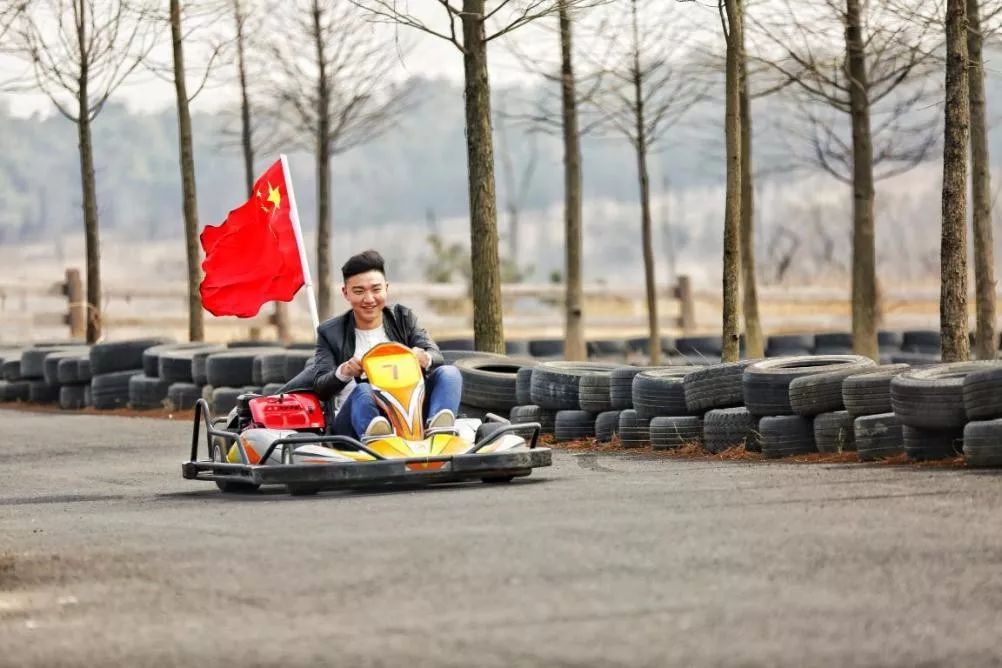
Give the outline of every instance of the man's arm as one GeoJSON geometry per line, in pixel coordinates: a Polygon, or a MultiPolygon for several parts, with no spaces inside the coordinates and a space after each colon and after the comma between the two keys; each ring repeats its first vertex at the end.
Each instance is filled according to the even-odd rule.
{"type": "Polygon", "coordinates": [[[427,369],[431,369],[440,366],[444,364],[444,359],[437,345],[424,328],[419,327],[415,314],[409,309],[401,307],[402,314],[404,319],[404,330],[407,334],[408,338],[407,345],[425,350],[431,358],[431,363],[427,369]]]}
{"type": "Polygon", "coordinates": [[[348,381],[337,376],[338,364],[332,349],[323,333],[318,328],[314,367],[315,371],[313,384],[314,392],[320,400],[325,401],[336,395],[346,386],[348,381]]]}

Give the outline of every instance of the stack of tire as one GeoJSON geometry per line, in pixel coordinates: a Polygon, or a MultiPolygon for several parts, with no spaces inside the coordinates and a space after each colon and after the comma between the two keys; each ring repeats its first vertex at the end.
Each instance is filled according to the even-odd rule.
{"type": "Polygon", "coordinates": [[[197,380],[194,370],[196,358],[203,360],[212,353],[227,350],[223,345],[202,344],[166,349],[157,356],[157,377],[167,384],[166,405],[173,410],[186,410],[194,407],[195,403],[202,395],[202,389],[206,382],[203,376],[197,380]]]}
{"type": "Polygon", "coordinates": [[[895,377],[891,383],[891,401],[894,413],[901,424],[904,449],[909,459],[917,461],[946,459],[965,454],[965,434],[971,435],[970,457],[980,465],[991,459],[981,454],[995,452],[991,445],[992,428],[977,425],[966,431],[970,417],[978,422],[990,421],[996,416],[998,400],[993,394],[1001,387],[994,380],[1002,371],[1002,364],[991,361],[940,364],[912,370],[895,377]]]}
{"type": "Polygon", "coordinates": [[[895,456],[904,451],[901,423],[893,411],[891,401],[891,383],[895,377],[910,370],[908,364],[885,364],[848,377],[843,381],[842,388],[843,403],[848,414],[853,421],[853,437],[858,459],[862,461],[875,461],[895,456]]]}
{"type": "Polygon", "coordinates": [[[759,451],[758,420],[744,406],[743,380],[744,370],[759,360],[743,360],[738,362],[717,364],[687,373],[683,381],[686,406],[692,415],[701,415],[703,447],[715,455],[735,447],[744,447],[749,451],[759,451]]]}
{"type": "Polygon", "coordinates": [[[93,407],[99,409],[111,409],[125,407],[130,403],[130,382],[133,377],[144,375],[143,364],[143,354],[146,349],[168,342],[160,338],[152,338],[111,342],[95,344],[89,351],[91,400],[93,407]]]}
{"type": "Polygon", "coordinates": [[[90,371],[89,350],[88,346],[77,349],[50,353],[43,362],[45,379],[48,384],[58,386],[59,390],[58,400],[60,408],[67,410],[73,410],[91,406],[90,387],[91,376],[90,371]]]}
{"type": "Polygon", "coordinates": [[[941,333],[936,330],[913,330],[904,332],[902,336],[900,351],[890,354],[891,363],[906,363],[915,367],[939,364],[941,360],[941,333]]]}
{"type": "Polygon", "coordinates": [[[0,402],[27,401],[28,397],[28,383],[21,376],[20,371],[21,357],[24,350],[20,347],[11,347],[0,350],[0,402]]]}
{"type": "Polygon", "coordinates": [[[633,408],[620,411],[618,433],[623,447],[642,447],[649,442],[655,450],[672,449],[702,441],[702,416],[692,415],[686,403],[684,380],[687,374],[701,367],[693,366],[675,366],[642,370],[633,377],[631,391],[633,408]]]}
{"type": "Polygon", "coordinates": [[[967,465],[981,467],[985,466],[994,467],[1002,466],[1002,366],[994,365],[969,374],[963,380],[963,395],[965,412],[969,422],[965,425],[963,433],[963,451],[967,465]]]}
{"type": "Polygon", "coordinates": [[[535,366],[522,369],[516,373],[514,398],[516,403],[509,412],[512,423],[540,422],[544,433],[552,433],[559,442],[595,437],[597,418],[609,405],[607,380],[603,386],[603,377],[607,377],[618,366],[614,364],[592,362],[545,361],[535,366]]]}
{"type": "MultiPolygon", "coordinates": [[[[483,419],[489,412],[501,416],[508,415],[519,404],[517,389],[519,374],[532,369],[539,363],[533,358],[496,355],[472,355],[455,360],[454,364],[462,376],[463,386],[459,412],[461,417],[478,418],[483,419]]],[[[523,422],[531,422],[535,420],[524,419],[523,422]]]]}
{"type": "Polygon", "coordinates": [[[19,371],[20,377],[27,385],[27,401],[35,403],[57,403],[60,398],[60,387],[58,379],[58,360],[70,356],[77,357],[87,354],[87,346],[43,346],[28,348],[22,352],[19,371]],[[46,359],[53,355],[59,355],[48,364],[49,372],[46,376],[46,359]]]}
{"type": "Polygon", "coordinates": [[[247,393],[261,393],[262,389],[263,356],[278,353],[282,355],[283,367],[288,351],[277,347],[264,347],[240,346],[235,348],[230,347],[223,351],[209,353],[202,358],[200,351],[193,358],[193,375],[197,384],[201,377],[203,365],[206,383],[202,389],[202,396],[207,399],[213,413],[218,415],[227,413],[235,406],[239,395],[247,393]]]}
{"type": "Polygon", "coordinates": [[[845,419],[841,383],[846,377],[875,366],[874,362],[868,358],[851,355],[832,355],[828,356],[795,356],[766,359],[751,364],[744,370],[742,384],[744,403],[749,413],[759,419],[758,429],[763,454],[769,459],[818,452],[815,423],[820,415],[823,448],[844,447],[845,419]]]}
{"type": "Polygon", "coordinates": [[[676,339],[669,353],[667,363],[676,366],[707,366],[721,363],[723,345],[722,338],[718,336],[689,336],[676,339]]]}
{"type": "Polygon", "coordinates": [[[175,381],[173,376],[161,374],[161,357],[170,353],[189,350],[198,350],[204,348],[205,344],[199,341],[191,343],[166,343],[153,346],[143,351],[142,358],[143,374],[137,374],[129,379],[129,407],[138,410],[154,409],[167,407],[175,408],[168,396],[170,387],[175,381]]]}

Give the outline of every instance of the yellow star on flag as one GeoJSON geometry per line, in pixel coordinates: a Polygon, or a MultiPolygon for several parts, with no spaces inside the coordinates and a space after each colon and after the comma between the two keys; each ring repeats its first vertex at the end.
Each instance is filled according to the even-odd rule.
{"type": "Polygon", "coordinates": [[[266,201],[274,203],[274,210],[280,209],[282,198],[281,193],[279,188],[272,187],[270,183],[268,185],[269,189],[269,193],[266,201]]]}

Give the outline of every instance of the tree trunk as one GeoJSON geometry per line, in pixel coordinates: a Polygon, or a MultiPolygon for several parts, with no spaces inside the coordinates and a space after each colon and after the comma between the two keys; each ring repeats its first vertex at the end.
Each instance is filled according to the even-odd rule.
{"type": "Polygon", "coordinates": [[[940,321],[943,361],[967,360],[969,356],[967,302],[967,243],[966,236],[969,109],[967,66],[967,29],[966,0],[948,0],[946,27],[946,89],[942,208],[940,321]]]}
{"type": "Polygon", "coordinates": [[[725,6],[727,33],[726,37],[725,112],[726,183],[723,255],[722,298],[722,362],[738,361],[740,354],[739,335],[738,300],[740,263],[740,231],[742,215],[742,182],[740,79],[740,46],[743,40],[741,0],[720,0],[725,6]]]}
{"type": "Polygon", "coordinates": [[[471,235],[471,253],[475,346],[477,350],[499,353],[504,353],[504,340],[501,295],[494,165],[490,99],[484,21],[484,0],[463,0],[463,18],[466,128],[471,235]]]}
{"type": "Polygon", "coordinates": [[[741,163],[742,167],[741,184],[742,193],[741,204],[740,255],[746,355],[749,358],[764,358],[764,340],[758,306],[756,268],[754,248],[754,189],[752,155],[752,125],[748,76],[742,29],[742,42],[739,49],[741,145],[741,163]]]}
{"type": "Polygon", "coordinates": [[[587,356],[583,323],[582,266],[582,192],[581,157],[575,84],[572,59],[572,28],[566,0],[560,0],[559,17],[561,42],[563,131],[565,179],[565,252],[566,258],[565,337],[564,353],[567,360],[584,360],[587,356]]]}
{"type": "Polygon", "coordinates": [[[969,64],[968,69],[970,110],[972,201],[977,324],[976,329],[976,354],[979,359],[995,359],[998,354],[998,343],[995,332],[996,306],[996,289],[994,273],[994,247],[992,223],[991,181],[987,126],[985,92],[985,75],[983,63],[983,41],[979,0],[966,0],[969,27],[967,37],[969,64]]]}
{"type": "Polygon", "coordinates": [[[173,68],[177,106],[179,151],[182,188],[187,268],[189,326],[189,341],[204,341],[203,314],[199,289],[201,278],[198,232],[198,216],[192,140],[192,130],[186,86],[182,39],[180,0],[170,0],[170,17],[173,57],[173,68]]]}
{"type": "Polygon", "coordinates": [[[640,63],[640,38],[638,24],[637,0],[632,0],[631,5],[632,27],[632,69],[631,73],[634,90],[634,103],[635,129],[634,146],[636,153],[641,210],[641,236],[647,307],[650,363],[655,366],[660,363],[661,352],[652,231],[649,177],[647,159],[648,152],[642,70],[640,63]]]}
{"type": "MultiPolygon", "coordinates": [[[[81,63],[78,94],[78,135],[84,221],[87,282],[86,288],[87,310],[86,339],[88,343],[95,343],[101,338],[102,332],[99,223],[91,130],[91,114],[89,104],[89,62],[86,56],[81,58],[81,63]]],[[[82,53],[86,53],[89,37],[86,33],[86,27],[90,25],[90,21],[84,14],[88,5],[81,2],[77,24],[78,45],[82,53]]]]}
{"type": "Polygon", "coordinates": [[[318,311],[321,322],[332,315],[332,279],[330,261],[331,249],[330,192],[330,159],[331,138],[330,115],[330,93],[326,67],[324,35],[321,23],[321,9],[318,2],[314,0],[312,9],[315,46],[318,69],[317,91],[316,166],[317,210],[317,275],[318,311]]]}
{"type": "Polygon", "coordinates": [[[873,153],[870,116],[869,89],[860,0],[847,0],[845,36],[853,144],[853,246],[852,269],[852,323],[854,351],[875,360],[879,359],[876,310],[877,303],[875,258],[873,153]]]}

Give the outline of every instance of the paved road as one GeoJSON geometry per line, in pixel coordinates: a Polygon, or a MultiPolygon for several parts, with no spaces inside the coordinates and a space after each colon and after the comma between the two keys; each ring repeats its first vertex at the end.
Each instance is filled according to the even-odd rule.
{"type": "Polygon", "coordinates": [[[505,488],[475,484],[389,493],[344,493],[297,499],[280,494],[228,498],[208,485],[181,480],[178,467],[187,443],[188,425],[144,419],[0,412],[0,665],[7,666],[573,666],[753,665],[826,666],[998,665],[1002,660],[1002,478],[972,471],[821,465],[683,462],[633,455],[557,454],[554,467],[505,488]]]}

